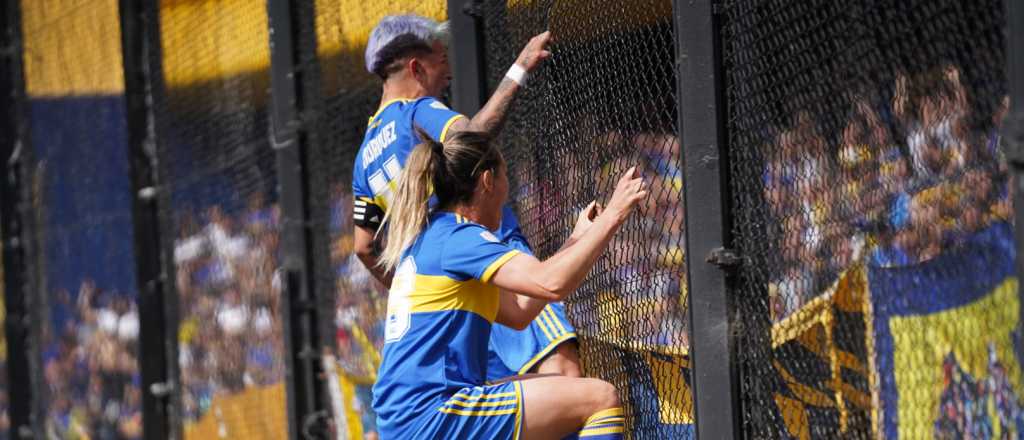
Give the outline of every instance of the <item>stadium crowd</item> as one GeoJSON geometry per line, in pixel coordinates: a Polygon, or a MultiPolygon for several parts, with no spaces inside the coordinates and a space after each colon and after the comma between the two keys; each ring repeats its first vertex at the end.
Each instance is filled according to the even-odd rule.
{"type": "MultiPolygon", "coordinates": [[[[890,98],[883,101],[857,98],[844,121],[822,121],[803,110],[763,148],[763,195],[774,223],[781,263],[768,287],[772,319],[783,320],[817,295],[859,257],[881,266],[907,265],[930,259],[992,222],[1011,218],[1008,190],[999,158],[997,129],[1008,108],[1005,100],[986,116],[974,108],[957,66],[948,66],[922,74],[898,76],[890,98]]],[[[214,396],[279,382],[284,376],[283,335],[280,306],[281,282],[278,270],[279,207],[253,195],[247,207],[232,214],[216,204],[197,214],[186,209],[178,217],[179,234],[173,247],[180,312],[179,343],[185,420],[196,421],[209,409],[214,396]]],[[[634,341],[651,346],[687,346],[684,216],[680,142],[674,135],[645,132],[629,135],[613,131],[585,137],[605,146],[613,158],[591,175],[569,164],[549,182],[539,182],[526,166],[514,193],[528,234],[532,216],[548,216],[551,206],[566,202],[564,188],[606,188],[628,163],[640,163],[651,184],[651,195],[638,210],[638,226],[616,237],[606,253],[614,268],[612,289],[604,294],[649,311],[650,325],[622,325],[606,314],[599,326],[609,339],[634,341]]],[[[58,290],[51,305],[54,332],[47,334],[43,368],[51,397],[48,428],[57,437],[137,438],[141,436],[140,390],[135,347],[138,339],[138,311],[128,295],[104,291],[86,279],[75,294],[58,290]]],[[[330,202],[331,263],[335,270],[337,359],[345,373],[356,380],[364,428],[372,439],[374,422],[368,392],[378,365],[387,295],[352,252],[351,196],[342,184],[334,186],[330,202]]],[[[570,153],[559,156],[566,161],[583,160],[570,153]]],[[[562,223],[571,224],[576,212],[569,212],[562,223]]]]}
{"type": "Polygon", "coordinates": [[[57,290],[51,299],[50,310],[51,327],[44,329],[43,373],[51,403],[48,407],[46,430],[50,438],[83,439],[87,438],[110,439],[134,439],[142,437],[140,381],[136,355],[139,327],[139,319],[134,300],[127,295],[100,289],[92,280],[82,280],[78,293],[73,295],[65,289],[57,290]]]}
{"type": "Polygon", "coordinates": [[[598,189],[611,188],[619,174],[636,164],[650,185],[650,195],[643,201],[621,234],[615,236],[592,274],[594,281],[586,287],[597,289],[597,301],[586,301],[568,307],[581,307],[576,316],[585,319],[592,315],[597,322],[578,322],[586,332],[594,331],[593,337],[609,341],[629,341],[649,347],[688,347],[685,272],[685,211],[682,198],[683,180],[679,139],[668,130],[606,130],[595,117],[583,117],[566,137],[588,145],[552,146],[551,164],[515,163],[516,160],[545,160],[509,154],[510,171],[515,179],[510,200],[516,203],[524,232],[541,253],[548,245],[561,243],[576,220],[576,204],[587,202],[598,194],[598,189]],[[643,310],[643,314],[626,314],[610,310],[643,310]],[[596,152],[598,156],[583,156],[584,152],[596,152]],[[549,170],[542,179],[537,170],[549,170]],[[601,308],[602,312],[585,309],[593,306],[601,308]]]}
{"type": "Polygon", "coordinates": [[[828,287],[863,251],[870,264],[901,267],[930,259],[992,222],[1009,219],[1011,212],[1006,175],[999,158],[997,129],[1009,106],[1005,99],[994,111],[977,108],[956,66],[947,65],[925,73],[897,75],[889,100],[856,98],[845,121],[818,120],[807,111],[798,112],[791,125],[777,132],[772,143],[764,146],[763,189],[774,224],[782,225],[777,233],[782,265],[769,285],[772,317],[777,321],[785,318],[828,287]]]}
{"type": "MultiPolygon", "coordinates": [[[[248,388],[276,383],[284,378],[284,353],[280,303],[282,282],[278,268],[278,240],[280,212],[277,203],[267,203],[257,194],[249,198],[247,208],[233,215],[217,204],[208,208],[199,216],[185,210],[178,218],[180,233],[175,245],[176,282],[180,299],[179,362],[182,370],[184,415],[187,421],[198,421],[209,409],[214,396],[232,394],[248,388]]],[[[375,377],[383,335],[382,323],[386,304],[386,293],[352,253],[351,222],[352,197],[338,185],[330,198],[329,232],[331,236],[331,261],[335,271],[336,304],[335,315],[338,366],[355,384],[363,425],[368,438],[373,438],[374,419],[369,391],[375,377]]]]}
{"type": "Polygon", "coordinates": [[[328,229],[331,239],[331,263],[335,271],[336,294],[335,337],[338,365],[355,385],[356,399],[352,404],[359,413],[365,440],[377,439],[376,416],[372,409],[372,399],[371,388],[376,377],[376,372],[380,359],[379,349],[384,345],[384,321],[387,305],[387,289],[377,282],[353,252],[352,223],[352,211],[353,199],[351,193],[346,190],[347,185],[332,186],[328,229]]]}
{"type": "Polygon", "coordinates": [[[278,247],[279,211],[276,205],[267,203],[258,195],[252,195],[246,209],[233,216],[217,204],[208,208],[198,217],[185,210],[179,217],[180,234],[175,244],[176,282],[181,320],[179,324],[179,362],[184,389],[182,394],[185,420],[196,421],[209,409],[213,396],[238,392],[250,387],[258,387],[279,382],[284,378],[283,330],[280,311],[281,281],[278,271],[278,247]]]}

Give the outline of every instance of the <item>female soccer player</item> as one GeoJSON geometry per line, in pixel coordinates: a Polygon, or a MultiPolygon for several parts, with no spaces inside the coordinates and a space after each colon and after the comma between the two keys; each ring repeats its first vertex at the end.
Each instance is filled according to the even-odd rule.
{"type": "MultiPolygon", "coordinates": [[[[587,440],[622,438],[624,417],[613,385],[597,379],[539,375],[521,376],[505,383],[485,386],[488,336],[494,321],[518,328],[536,317],[547,302],[560,300],[577,288],[638,201],[648,194],[634,168],[621,177],[607,207],[549,259],[541,262],[500,242],[490,231],[497,229],[509,188],[504,160],[490,138],[482,133],[465,131],[452,134],[443,145],[420,133],[423,143],[414,148],[399,181],[392,208],[388,213],[389,238],[380,260],[385,269],[395,271],[389,296],[383,359],[374,389],[374,406],[382,439],[456,438],[557,439],[576,432],[587,440]],[[438,202],[432,210],[427,206],[432,188],[438,202]]],[[[585,224],[589,215],[580,215],[585,224]]]]}

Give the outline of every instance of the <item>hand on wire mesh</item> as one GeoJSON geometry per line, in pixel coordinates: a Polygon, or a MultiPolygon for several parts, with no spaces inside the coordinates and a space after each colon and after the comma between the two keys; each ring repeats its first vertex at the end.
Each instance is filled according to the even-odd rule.
{"type": "Polygon", "coordinates": [[[528,72],[534,71],[540,64],[544,60],[550,57],[551,53],[547,48],[552,39],[551,31],[546,31],[531,38],[521,52],[516,61],[516,63],[528,72]]]}
{"type": "Polygon", "coordinates": [[[632,211],[639,201],[648,195],[648,191],[647,186],[637,167],[633,166],[619,179],[615,190],[608,203],[604,213],[612,216],[616,221],[620,223],[624,221],[632,211]]]}
{"type": "Polygon", "coordinates": [[[580,211],[573,231],[570,237],[572,239],[577,239],[583,236],[590,227],[595,219],[600,215],[603,210],[603,206],[595,200],[590,202],[587,206],[580,211]]]}

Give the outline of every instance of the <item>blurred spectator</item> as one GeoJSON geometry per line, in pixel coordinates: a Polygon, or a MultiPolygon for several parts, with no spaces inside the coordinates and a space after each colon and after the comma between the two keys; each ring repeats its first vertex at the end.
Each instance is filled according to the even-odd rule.
{"type": "Polygon", "coordinates": [[[998,152],[999,106],[991,117],[974,114],[968,90],[961,81],[959,67],[948,64],[920,74],[896,73],[890,100],[868,98],[869,93],[854,98],[844,126],[828,127],[804,111],[797,112],[790,126],[780,131],[773,143],[764,146],[763,194],[775,223],[781,226],[777,241],[782,260],[769,285],[770,308],[774,321],[782,320],[828,288],[838,275],[857,259],[869,238],[874,244],[868,258],[880,266],[910,265],[933,258],[996,221],[1008,221],[1010,216],[1006,173],[998,152]],[[990,121],[988,125],[971,124],[974,120],[990,121]]]}

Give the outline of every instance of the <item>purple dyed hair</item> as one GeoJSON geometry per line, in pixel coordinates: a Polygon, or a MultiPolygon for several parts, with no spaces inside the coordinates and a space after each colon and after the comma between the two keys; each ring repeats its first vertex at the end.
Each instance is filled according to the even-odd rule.
{"type": "Polygon", "coordinates": [[[434,41],[440,41],[447,46],[448,40],[448,27],[447,22],[440,23],[434,20],[417,15],[403,15],[385,16],[372,31],[369,37],[365,53],[365,65],[368,72],[375,73],[381,68],[383,63],[389,63],[394,60],[381,59],[382,51],[399,36],[410,35],[420,40],[425,46],[430,47],[434,41]]]}

